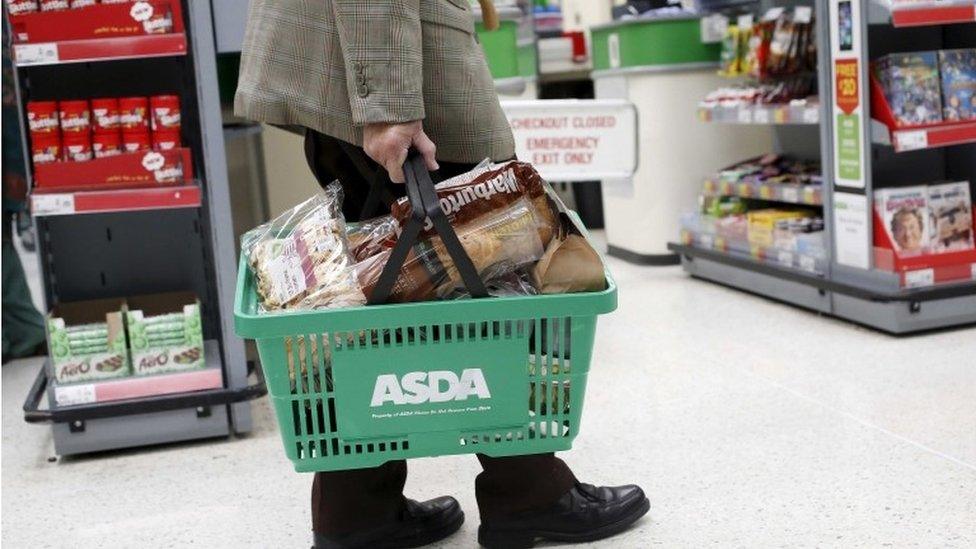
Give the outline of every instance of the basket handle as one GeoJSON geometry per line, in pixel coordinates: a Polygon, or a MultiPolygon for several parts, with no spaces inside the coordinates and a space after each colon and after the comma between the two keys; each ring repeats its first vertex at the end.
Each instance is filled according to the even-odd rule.
{"type": "Polygon", "coordinates": [[[417,151],[411,149],[403,167],[405,176],[407,196],[411,205],[412,212],[393,249],[368,300],[369,304],[381,304],[387,302],[410,250],[416,243],[426,220],[430,219],[460,275],[465,286],[473,298],[487,297],[488,293],[471,259],[463,247],[456,233],[441,208],[433,182],[422,157],[417,151]]]}

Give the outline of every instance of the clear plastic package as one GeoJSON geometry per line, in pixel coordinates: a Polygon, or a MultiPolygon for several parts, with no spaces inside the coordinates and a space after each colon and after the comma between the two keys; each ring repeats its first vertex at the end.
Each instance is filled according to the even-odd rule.
{"type": "Polygon", "coordinates": [[[353,258],[349,252],[344,219],[341,212],[342,192],[340,184],[333,183],[309,199],[274,219],[246,233],[242,239],[242,253],[246,254],[255,276],[263,310],[302,309],[349,307],[366,304],[366,299],[356,280],[353,258]]]}

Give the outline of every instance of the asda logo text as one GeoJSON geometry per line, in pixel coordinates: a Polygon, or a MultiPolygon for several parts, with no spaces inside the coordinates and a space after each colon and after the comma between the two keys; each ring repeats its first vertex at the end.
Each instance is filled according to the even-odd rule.
{"type": "Polygon", "coordinates": [[[492,398],[481,368],[464,369],[459,377],[454,371],[409,372],[400,379],[394,374],[386,374],[377,376],[370,407],[377,407],[390,403],[397,405],[412,404],[435,403],[451,401],[462,401],[472,397],[483,399],[492,398]]]}

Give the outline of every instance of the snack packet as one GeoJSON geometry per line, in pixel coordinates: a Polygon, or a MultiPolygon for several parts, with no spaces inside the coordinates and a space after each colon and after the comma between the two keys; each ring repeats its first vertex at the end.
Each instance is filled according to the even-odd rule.
{"type": "Polygon", "coordinates": [[[350,307],[365,304],[366,300],[356,280],[353,259],[349,252],[344,219],[341,212],[342,191],[339,183],[333,183],[316,195],[274,219],[246,233],[242,238],[242,253],[246,255],[256,279],[262,310],[299,309],[350,307]]]}

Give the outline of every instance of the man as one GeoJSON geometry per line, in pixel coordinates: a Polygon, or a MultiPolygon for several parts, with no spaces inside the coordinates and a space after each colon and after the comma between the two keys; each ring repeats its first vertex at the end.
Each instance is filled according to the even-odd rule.
{"type": "MultiPolygon", "coordinates": [[[[345,191],[344,212],[349,220],[381,213],[367,203],[372,180],[403,182],[402,165],[410,147],[415,147],[438,177],[449,177],[469,170],[485,157],[497,161],[514,158],[514,138],[499,104],[486,63],[475,35],[469,0],[251,0],[235,106],[239,115],[273,124],[306,127],[306,152],[309,165],[322,185],[339,178],[345,191]]],[[[479,543],[491,548],[532,547],[537,540],[588,541],[607,537],[622,531],[648,511],[649,503],[639,487],[599,488],[578,482],[568,467],[551,453],[504,458],[477,456],[483,468],[475,483],[481,520],[479,543]]],[[[414,547],[438,541],[457,531],[464,518],[456,500],[447,496],[419,504],[402,495],[407,463],[398,460],[376,468],[315,474],[312,492],[313,528],[316,548],[385,547],[414,547]]],[[[481,1],[487,27],[497,26],[497,16],[489,1],[481,1]]],[[[401,185],[388,186],[387,191],[402,195],[401,185]]]]}

